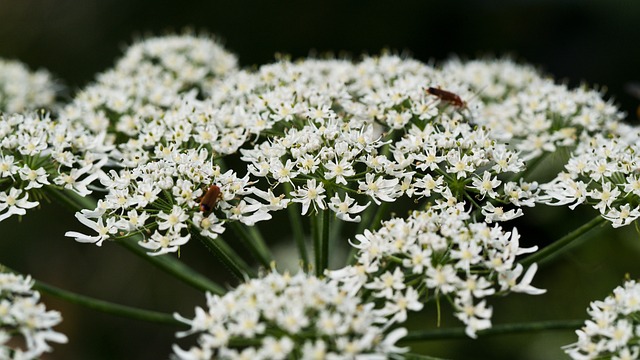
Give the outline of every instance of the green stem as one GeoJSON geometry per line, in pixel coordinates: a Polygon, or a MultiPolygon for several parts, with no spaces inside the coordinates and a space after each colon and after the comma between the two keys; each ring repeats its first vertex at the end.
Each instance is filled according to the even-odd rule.
{"type": "Polygon", "coordinates": [[[47,194],[58,201],[72,211],[75,212],[79,211],[83,209],[89,209],[93,210],[97,207],[96,201],[89,197],[85,197],[81,196],[74,192],[66,189],[59,189],[55,187],[51,186],[44,187],[47,194]]]}
{"type": "MultiPolygon", "coordinates": [[[[308,269],[309,262],[303,226],[302,223],[303,221],[299,204],[291,202],[287,205],[287,209],[289,216],[289,221],[291,225],[293,236],[297,246],[299,255],[302,262],[303,269],[308,269]]],[[[284,183],[285,191],[289,195],[293,190],[293,186],[289,183],[284,183]]]]}
{"type": "Polygon", "coordinates": [[[125,239],[118,240],[117,243],[141,258],[164,271],[189,285],[203,291],[208,291],[214,294],[221,295],[227,292],[224,288],[203,275],[197,272],[177,259],[166,255],[162,256],[151,256],[147,254],[147,250],[139,246],[138,243],[141,239],[140,235],[135,235],[125,239]]]}
{"type": "Polygon", "coordinates": [[[436,357],[412,353],[405,353],[403,354],[398,354],[390,355],[390,358],[394,360],[445,360],[447,359],[436,357]]]}
{"type": "Polygon", "coordinates": [[[333,213],[330,209],[326,209],[322,211],[322,236],[321,261],[322,269],[324,274],[324,270],[328,268],[329,245],[329,241],[331,216],[333,213]]]}
{"type": "Polygon", "coordinates": [[[314,252],[316,276],[322,276],[322,259],[321,250],[322,246],[321,229],[321,216],[317,211],[312,217],[311,222],[311,232],[313,237],[314,243],[314,252]]]}
{"type": "Polygon", "coordinates": [[[236,221],[231,221],[227,223],[249,251],[255,259],[259,261],[262,266],[269,268],[273,258],[261,235],[255,228],[255,226],[246,226],[236,221]]]}
{"type": "MultiPolygon", "coordinates": [[[[554,320],[552,321],[547,321],[523,323],[495,325],[489,329],[483,330],[477,332],[478,336],[485,336],[509,334],[535,332],[550,330],[578,329],[584,324],[584,320],[554,320]]],[[[463,338],[468,338],[463,327],[452,328],[412,331],[399,341],[401,342],[414,342],[418,341],[463,338]]]]}
{"type": "Polygon", "coordinates": [[[223,265],[229,269],[232,274],[240,280],[243,281],[248,277],[254,277],[256,276],[255,272],[247,263],[243,261],[237,253],[231,249],[221,237],[214,239],[201,235],[198,233],[194,233],[193,236],[206,246],[209,251],[221,261],[223,265]]]}
{"type": "Polygon", "coordinates": [[[592,220],[552,243],[541,250],[525,258],[520,262],[524,267],[534,263],[543,264],[547,263],[562,254],[569,249],[568,245],[575,240],[583,238],[586,233],[607,221],[602,216],[598,215],[592,219],[592,220]]]}
{"type": "MultiPolygon", "coordinates": [[[[116,242],[135,254],[166,272],[181,280],[199,290],[211,292],[215,294],[221,295],[225,293],[225,289],[216,283],[174,258],[166,256],[150,256],[146,254],[146,250],[142,249],[137,243],[141,238],[139,234],[133,236],[129,239],[116,242]]],[[[61,190],[50,187],[46,187],[47,191],[49,195],[68,207],[73,211],[79,211],[83,209],[95,209],[97,203],[89,197],[83,197],[69,190],[61,190]]]]}
{"type": "MultiPolygon", "coordinates": [[[[34,289],[59,298],[74,304],[77,304],[95,310],[114,315],[167,325],[178,326],[186,325],[175,319],[172,315],[164,313],[142,309],[117,304],[68,291],[45,283],[40,281],[35,281],[33,287],[34,289]]],[[[13,270],[0,264],[0,270],[18,274],[13,270]]]]}

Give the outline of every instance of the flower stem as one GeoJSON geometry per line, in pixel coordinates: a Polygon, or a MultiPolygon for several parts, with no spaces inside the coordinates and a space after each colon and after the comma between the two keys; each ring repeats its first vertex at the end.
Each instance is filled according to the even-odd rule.
{"type": "Polygon", "coordinates": [[[419,354],[411,353],[406,353],[402,354],[392,354],[390,355],[390,359],[397,360],[447,360],[443,358],[442,358],[419,354]]]}
{"type": "Polygon", "coordinates": [[[548,262],[562,254],[569,249],[568,245],[572,242],[581,238],[585,239],[584,235],[592,229],[608,221],[598,214],[593,219],[561,238],[555,241],[541,250],[532,254],[519,262],[525,267],[534,263],[543,264],[548,262]]]}
{"type": "Polygon", "coordinates": [[[315,260],[316,276],[322,276],[322,263],[320,259],[321,257],[320,253],[320,249],[322,246],[321,242],[322,240],[320,231],[321,227],[320,220],[321,219],[320,215],[316,212],[311,218],[311,234],[313,237],[313,255],[315,260]]]}
{"type": "MultiPolygon", "coordinates": [[[[302,262],[303,269],[307,269],[309,264],[307,263],[309,262],[303,226],[302,223],[302,217],[300,214],[300,209],[297,203],[290,202],[287,207],[287,209],[294,239],[296,243],[298,250],[299,255],[302,262]]],[[[284,183],[285,190],[287,194],[290,194],[293,190],[291,183],[284,183]]]]}
{"type": "Polygon", "coordinates": [[[206,246],[209,251],[220,260],[225,267],[230,270],[232,274],[243,282],[247,276],[251,277],[255,277],[256,275],[255,271],[245,262],[241,259],[239,255],[232,249],[228,245],[221,237],[214,239],[204,236],[198,233],[194,233],[191,235],[197,239],[206,246]]]}
{"type": "Polygon", "coordinates": [[[323,271],[328,268],[329,256],[330,226],[332,211],[328,209],[324,209],[322,213],[323,214],[322,219],[322,238],[321,261],[322,269],[323,271]]]}
{"type": "MultiPolygon", "coordinates": [[[[507,324],[495,325],[489,329],[483,330],[477,332],[478,336],[484,336],[508,334],[535,332],[550,330],[579,329],[584,324],[584,320],[555,320],[551,321],[547,321],[523,323],[507,324]]],[[[445,339],[466,338],[465,330],[462,326],[457,328],[433,329],[429,330],[411,331],[399,342],[410,342],[445,339]]]]}
{"type": "MultiPolygon", "coordinates": [[[[175,258],[164,256],[160,257],[147,255],[145,250],[136,244],[140,239],[140,234],[132,236],[130,239],[116,242],[120,245],[166,272],[199,290],[211,292],[215,294],[221,295],[226,292],[224,288],[186,265],[175,258]]],[[[75,212],[84,209],[96,209],[96,202],[91,198],[87,197],[83,197],[69,190],[62,190],[51,187],[46,187],[47,191],[49,195],[75,212]]]]}
{"type": "Polygon", "coordinates": [[[238,237],[256,260],[264,267],[269,268],[273,258],[260,233],[256,231],[255,226],[245,226],[236,221],[230,221],[228,223],[238,237]]]}
{"type": "MultiPolygon", "coordinates": [[[[184,326],[185,324],[175,319],[172,315],[164,313],[142,309],[131,307],[102,300],[79,294],[50,285],[40,281],[34,281],[33,289],[59,298],[74,304],[77,304],[95,310],[114,315],[166,325],[179,326],[184,326]]],[[[0,264],[1,271],[8,271],[13,273],[17,272],[5,266],[0,264]]]]}
{"type": "Polygon", "coordinates": [[[146,249],[144,249],[137,244],[141,239],[140,235],[138,234],[124,239],[119,240],[116,242],[141,258],[154,265],[167,273],[188,284],[202,291],[208,291],[214,294],[221,295],[227,292],[224,288],[203,275],[197,272],[177,259],[169,256],[149,256],[146,249]]]}

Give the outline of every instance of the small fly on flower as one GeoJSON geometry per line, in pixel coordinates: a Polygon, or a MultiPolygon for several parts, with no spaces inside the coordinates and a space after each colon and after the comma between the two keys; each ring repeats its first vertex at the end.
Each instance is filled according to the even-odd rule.
{"type": "Polygon", "coordinates": [[[450,103],[455,106],[462,108],[466,106],[466,103],[456,94],[448,91],[432,87],[430,87],[425,91],[429,94],[435,96],[439,98],[443,101],[450,103]]]}
{"type": "Polygon", "coordinates": [[[199,205],[199,210],[204,213],[208,213],[214,209],[218,201],[222,198],[221,188],[215,185],[211,185],[201,199],[199,205]]]}

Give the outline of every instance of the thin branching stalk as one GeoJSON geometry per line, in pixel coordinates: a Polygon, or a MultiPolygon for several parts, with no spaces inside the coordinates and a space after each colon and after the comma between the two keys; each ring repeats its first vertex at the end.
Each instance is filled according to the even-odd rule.
{"type": "Polygon", "coordinates": [[[214,294],[221,295],[227,292],[223,287],[189,267],[177,259],[167,255],[159,256],[152,256],[148,255],[146,250],[137,244],[142,238],[137,234],[127,238],[116,241],[128,250],[167,273],[195,288],[204,291],[208,291],[214,294]]]}
{"type": "MultiPolygon", "coordinates": [[[[309,260],[308,253],[306,247],[306,242],[304,233],[304,229],[302,223],[303,220],[300,214],[300,206],[296,203],[290,202],[287,207],[289,217],[292,230],[293,237],[296,243],[300,259],[302,263],[302,268],[307,269],[309,264],[309,260]]],[[[294,190],[290,183],[284,183],[286,193],[290,193],[294,190]]]]}
{"type": "MultiPolygon", "coordinates": [[[[43,293],[57,297],[71,303],[83,306],[87,308],[114,315],[150,322],[166,325],[177,326],[185,326],[185,324],[177,320],[170,314],[132,307],[98,299],[76,293],[53,286],[41,281],[35,280],[33,288],[43,293]]],[[[0,269],[4,272],[18,273],[12,269],[0,264],[0,269]]]]}
{"type": "Polygon", "coordinates": [[[329,257],[330,225],[333,212],[328,209],[322,210],[322,237],[321,260],[321,264],[323,272],[328,268],[329,257]]]}
{"type": "Polygon", "coordinates": [[[261,235],[255,231],[250,230],[256,227],[254,226],[249,227],[241,224],[236,221],[230,221],[228,224],[254,258],[264,267],[269,268],[273,258],[261,235]]]}
{"type": "MultiPolygon", "coordinates": [[[[489,329],[478,331],[477,333],[478,337],[509,334],[539,332],[549,330],[555,330],[578,329],[584,324],[584,320],[556,320],[552,321],[547,321],[523,323],[507,324],[495,325],[489,329]]],[[[399,341],[404,343],[408,342],[425,341],[432,340],[468,338],[463,327],[455,328],[440,328],[427,330],[411,331],[403,338],[399,341]]]]}
{"type": "Polygon", "coordinates": [[[196,233],[191,235],[193,236],[206,246],[209,251],[236,277],[243,282],[248,277],[255,277],[256,273],[247,263],[242,260],[240,256],[232,250],[221,237],[214,239],[196,233]]]}
{"type": "Polygon", "coordinates": [[[607,220],[598,214],[593,219],[561,238],[555,241],[541,250],[525,258],[520,262],[523,266],[527,266],[537,262],[540,265],[547,263],[561,255],[569,249],[568,245],[576,241],[587,238],[587,233],[591,230],[607,222],[607,220]]]}
{"type": "MultiPolygon", "coordinates": [[[[191,286],[202,291],[208,291],[220,295],[226,292],[224,288],[186,265],[177,259],[166,256],[150,256],[137,243],[143,238],[138,234],[117,242],[128,250],[173,276],[191,286]]],[[[73,211],[79,211],[83,209],[94,209],[97,203],[92,199],[88,197],[83,197],[75,193],[68,190],[61,190],[50,188],[46,193],[66,206],[73,211]]]]}
{"type": "Polygon", "coordinates": [[[322,266],[322,259],[321,250],[322,246],[321,227],[322,215],[317,212],[312,216],[310,223],[311,223],[311,231],[314,243],[314,248],[315,270],[316,276],[321,276],[323,271],[322,266]]]}

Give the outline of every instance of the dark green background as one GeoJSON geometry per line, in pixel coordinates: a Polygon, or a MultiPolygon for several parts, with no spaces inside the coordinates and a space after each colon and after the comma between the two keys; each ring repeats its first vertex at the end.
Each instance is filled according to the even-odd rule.
{"type": "MultiPolygon", "coordinates": [[[[632,1],[380,1],[220,1],[35,0],[0,0],[0,57],[20,59],[33,68],[47,68],[68,86],[67,97],[92,80],[95,74],[108,68],[136,36],[165,33],[188,26],[221,36],[227,48],[238,55],[242,67],[271,62],[276,51],[300,58],[311,53],[344,52],[355,57],[362,53],[377,54],[384,48],[405,52],[422,61],[441,61],[455,54],[464,58],[510,54],[519,60],[533,63],[560,81],[603,85],[636,124],[635,110],[639,101],[623,91],[626,83],[640,80],[640,26],[640,3],[632,1]]],[[[81,230],[70,212],[47,203],[41,210],[31,212],[19,222],[16,217],[0,224],[0,262],[58,286],[116,302],[190,316],[195,305],[204,303],[204,297],[109,242],[101,248],[77,243],[62,236],[69,229],[81,230]]],[[[632,228],[615,232],[605,231],[555,263],[541,269],[534,284],[550,290],[543,296],[514,295],[492,301],[495,322],[582,318],[590,300],[603,298],[621,282],[626,271],[640,277],[640,240],[632,228]]],[[[49,307],[63,311],[64,321],[58,328],[69,336],[70,343],[57,347],[49,359],[167,359],[175,329],[107,316],[44,296],[49,307]]],[[[475,340],[428,342],[423,350],[431,355],[460,359],[550,359],[562,357],[559,346],[576,340],[572,331],[559,331],[536,335],[513,335],[475,340]]],[[[594,215],[589,211],[541,208],[528,213],[521,231],[529,243],[546,243],[594,215]]],[[[202,247],[194,243],[183,248],[182,258],[206,274],[221,279],[224,275],[202,247]]],[[[414,328],[435,326],[433,311],[427,311],[421,321],[409,325],[414,328]]],[[[443,326],[459,326],[458,322],[446,318],[443,326]]]]}

